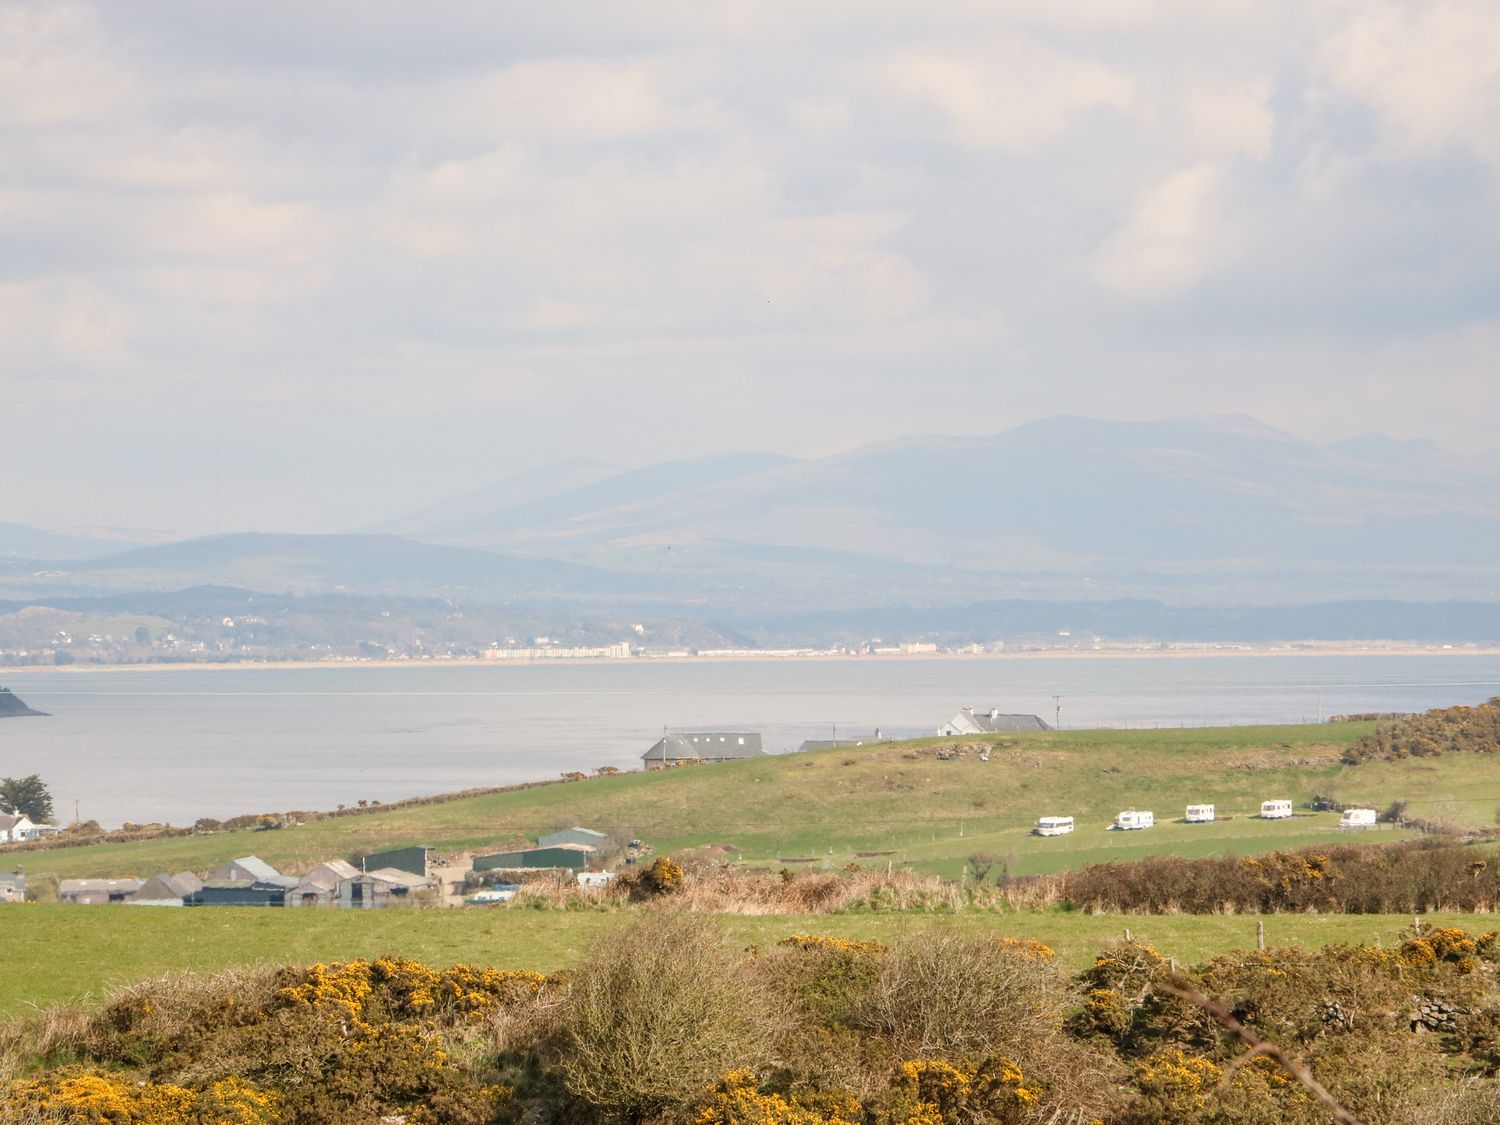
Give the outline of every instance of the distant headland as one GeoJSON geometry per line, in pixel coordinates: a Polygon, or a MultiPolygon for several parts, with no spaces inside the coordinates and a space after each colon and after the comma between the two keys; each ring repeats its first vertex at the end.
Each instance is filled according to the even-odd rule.
{"type": "Polygon", "coordinates": [[[47,713],[35,710],[26,705],[21,699],[13,694],[8,688],[0,687],[0,718],[28,716],[43,716],[47,713]]]}

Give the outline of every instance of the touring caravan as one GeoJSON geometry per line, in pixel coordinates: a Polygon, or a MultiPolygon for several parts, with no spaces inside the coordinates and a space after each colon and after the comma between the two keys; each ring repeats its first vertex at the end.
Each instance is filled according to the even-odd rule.
{"type": "Polygon", "coordinates": [[[1206,823],[1215,821],[1215,806],[1211,804],[1196,804],[1186,806],[1185,819],[1187,823],[1206,823]]]}
{"type": "Polygon", "coordinates": [[[1120,812],[1117,816],[1114,827],[1120,830],[1133,830],[1150,828],[1154,826],[1154,813],[1150,811],[1127,810],[1120,812]]]}
{"type": "Polygon", "coordinates": [[[1281,819],[1293,817],[1293,802],[1288,799],[1274,799],[1265,801],[1261,804],[1259,816],[1263,819],[1281,819]]]}
{"type": "Polygon", "coordinates": [[[1344,809],[1339,824],[1340,829],[1363,829],[1375,827],[1377,817],[1376,810],[1365,808],[1344,809]]]}
{"type": "Polygon", "coordinates": [[[1034,829],[1034,834],[1041,836],[1056,836],[1070,833],[1074,831],[1074,818],[1070,816],[1065,817],[1057,816],[1046,816],[1039,818],[1034,829]]]}

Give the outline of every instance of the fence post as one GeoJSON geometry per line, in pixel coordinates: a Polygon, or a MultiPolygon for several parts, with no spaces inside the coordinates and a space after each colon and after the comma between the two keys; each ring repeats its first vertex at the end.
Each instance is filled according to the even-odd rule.
{"type": "Polygon", "coordinates": [[[1124,928],[1124,939],[1128,942],[1133,940],[1132,933],[1129,927],[1124,928]]]}
{"type": "Polygon", "coordinates": [[[1257,920],[1256,927],[1256,945],[1258,951],[1264,951],[1265,947],[1265,930],[1263,920],[1257,920]]]}

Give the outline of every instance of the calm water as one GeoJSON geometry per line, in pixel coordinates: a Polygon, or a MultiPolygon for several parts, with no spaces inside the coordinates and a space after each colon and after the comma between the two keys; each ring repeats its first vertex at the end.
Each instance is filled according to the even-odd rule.
{"type": "Polygon", "coordinates": [[[51,718],[0,721],[0,776],[40,773],[51,787],[60,820],[79,814],[110,825],[129,820],[182,822],[254,811],[317,808],[548,777],[608,765],[633,769],[664,726],[759,730],[769,751],[794,750],[803,739],[878,727],[895,736],[928,734],[965,704],[1052,717],[1060,694],[1063,726],[1162,726],[1316,721],[1320,694],[1323,714],[1473,704],[1500,693],[1500,657],[1453,654],[1424,656],[1297,656],[784,662],[222,670],[8,672],[0,680],[51,718]]]}

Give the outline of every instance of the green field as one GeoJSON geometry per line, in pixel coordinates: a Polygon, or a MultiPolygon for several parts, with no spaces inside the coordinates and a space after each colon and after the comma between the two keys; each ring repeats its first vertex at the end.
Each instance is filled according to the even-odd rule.
{"type": "MultiPolygon", "coordinates": [[[[935,758],[936,739],[561,783],[311,823],[278,831],[240,832],[27,853],[18,858],[31,874],[64,877],[150,874],[187,869],[204,871],[238,855],[254,854],[293,872],[325,859],[409,843],[430,843],[441,853],[490,850],[572,822],[641,837],[665,852],[721,843],[756,864],[912,864],[916,869],[956,876],[970,853],[991,851],[1017,875],[1164,852],[1188,855],[1246,854],[1334,839],[1336,816],[1314,813],[1283,822],[1262,822],[1252,816],[1263,799],[1288,796],[1300,804],[1319,792],[1380,806],[1407,797],[1411,813],[1473,825],[1492,824],[1500,797],[1500,756],[1469,755],[1348,767],[1338,764],[1339,752],[1371,724],[1045,733],[1004,737],[986,763],[975,754],[948,762],[935,758]],[[1159,824],[1146,832],[1105,832],[1116,811],[1130,807],[1153,809],[1159,824]],[[1028,835],[1040,815],[1074,815],[1079,827],[1073,836],[1043,840],[1028,835]],[[1179,823],[1186,803],[1215,802],[1221,819],[1210,826],[1179,823]]],[[[1388,829],[1372,838],[1394,839],[1388,829]]]]}
{"type": "MultiPolygon", "coordinates": [[[[1470,755],[1345,767],[1337,761],[1344,746],[1372,728],[1354,724],[1178,730],[1058,732],[1003,737],[983,762],[975,751],[950,762],[936,758],[937,739],[562,783],[311,822],[292,828],[16,853],[31,878],[126,875],[209,868],[251,852],[289,871],[303,870],[323,859],[420,841],[448,854],[491,849],[571,822],[641,837],[665,853],[726,844],[746,863],[808,867],[891,864],[957,877],[971,854],[988,851],[1015,876],[1162,853],[1194,856],[1248,854],[1339,839],[1334,814],[1302,814],[1289,821],[1262,821],[1251,815],[1265,798],[1289,797],[1301,805],[1316,792],[1380,806],[1403,797],[1414,814],[1475,825],[1492,823],[1500,795],[1500,756],[1470,755]],[[1154,809],[1158,827],[1144,832],[1105,831],[1117,810],[1130,807],[1154,809]],[[1039,815],[1074,815],[1079,827],[1071,836],[1041,840],[1028,832],[1039,815]],[[1206,826],[1180,823],[1184,805],[1213,801],[1222,819],[1206,826]]],[[[461,960],[546,970],[572,964],[598,931],[619,921],[618,913],[514,910],[262,911],[33,906],[0,907],[0,929],[9,941],[0,997],[13,1003],[50,1003],[163,971],[214,968],[256,961],[283,963],[397,952],[441,964],[461,960]]],[[[723,917],[733,942],[766,942],[800,931],[889,938],[912,926],[961,925],[1043,940],[1074,966],[1126,927],[1186,962],[1254,940],[1253,920],[1245,917],[1093,917],[1068,913],[974,914],[723,917]]],[[[1374,916],[1278,916],[1268,920],[1269,941],[1300,944],[1392,938],[1408,920],[1374,916]]],[[[1391,841],[1404,834],[1386,828],[1357,839],[1391,841]]]]}
{"type": "MultiPolygon", "coordinates": [[[[121,906],[95,907],[30,904],[0,906],[0,931],[6,938],[5,972],[0,975],[0,1010],[12,1014],[66,1000],[99,998],[112,987],[173,971],[206,971],[247,964],[307,963],[396,953],[440,966],[460,962],[549,971],[576,964],[595,936],[625,920],[624,912],[568,912],[506,909],[341,911],[224,908],[172,909],[121,906]]],[[[1230,949],[1255,946],[1254,916],[1113,916],[1058,912],[992,913],[974,911],[958,914],[885,914],[716,916],[729,942],[767,945],[792,934],[813,933],[891,941],[919,928],[950,927],[1039,940],[1051,946],[1068,969],[1083,968],[1102,944],[1121,937],[1128,926],[1133,936],[1188,964],[1230,949]]],[[[1409,916],[1298,914],[1265,917],[1267,944],[1315,946],[1338,942],[1395,943],[1409,916]]],[[[1493,929],[1493,918],[1433,913],[1422,921],[1477,930],[1493,929]]]]}

